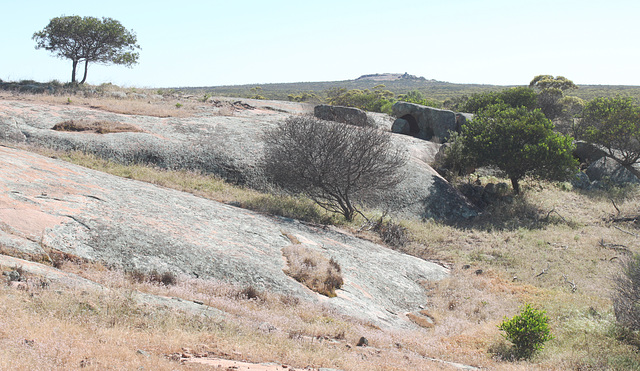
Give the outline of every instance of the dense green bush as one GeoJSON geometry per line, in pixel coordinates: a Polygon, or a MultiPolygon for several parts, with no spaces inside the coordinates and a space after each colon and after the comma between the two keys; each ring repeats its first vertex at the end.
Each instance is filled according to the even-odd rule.
{"type": "Polygon", "coordinates": [[[413,103],[425,106],[437,108],[442,108],[442,103],[438,101],[431,99],[426,98],[424,94],[417,90],[412,90],[405,94],[398,95],[397,100],[406,102],[413,103]]]}
{"type": "Polygon", "coordinates": [[[362,90],[356,89],[347,90],[343,88],[330,90],[327,94],[327,102],[332,105],[351,107],[373,112],[391,113],[391,107],[394,101],[394,94],[390,91],[386,90],[384,85],[377,85],[372,90],[366,89],[362,90]]]}
{"type": "Polygon", "coordinates": [[[576,131],[579,138],[606,148],[610,156],[625,166],[640,162],[640,109],[631,98],[616,97],[614,98],[597,98],[588,102],[584,107],[581,119],[576,131]]]}
{"type": "Polygon", "coordinates": [[[464,102],[459,104],[457,108],[460,112],[476,113],[490,106],[498,104],[502,104],[513,108],[524,107],[531,111],[537,106],[537,96],[534,90],[526,87],[516,87],[497,92],[488,92],[473,94],[464,102]]]}
{"type": "Polygon", "coordinates": [[[555,132],[553,123],[545,117],[540,110],[529,111],[526,107],[512,108],[504,104],[488,106],[479,112],[473,119],[462,127],[462,144],[469,157],[473,159],[476,166],[495,166],[504,171],[511,181],[515,194],[519,193],[519,180],[525,176],[532,176],[552,180],[564,180],[575,173],[577,166],[577,161],[572,157],[573,143],[573,138],[555,132]]]}
{"type": "Polygon", "coordinates": [[[516,315],[510,319],[506,318],[499,326],[500,330],[505,331],[504,337],[514,344],[514,349],[516,358],[530,358],[534,352],[543,349],[543,344],[553,338],[550,332],[548,321],[545,311],[535,309],[530,304],[526,304],[521,310],[520,314],[516,315]]]}

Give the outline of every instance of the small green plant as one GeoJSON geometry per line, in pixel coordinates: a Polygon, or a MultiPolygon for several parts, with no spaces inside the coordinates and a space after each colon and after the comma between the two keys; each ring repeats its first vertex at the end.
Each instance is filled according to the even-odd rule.
{"type": "Polygon", "coordinates": [[[510,319],[505,319],[498,327],[501,331],[505,331],[504,337],[514,344],[515,358],[530,358],[534,352],[543,349],[543,343],[554,338],[550,333],[548,322],[548,318],[545,311],[535,309],[530,304],[526,304],[521,310],[520,314],[516,315],[510,319]]]}
{"type": "Polygon", "coordinates": [[[67,104],[70,104],[68,105],[72,104],[72,101],[68,96],[67,100],[67,104]]]}
{"type": "Polygon", "coordinates": [[[183,106],[182,104],[178,102],[179,103],[176,103],[175,107],[179,109],[180,108],[183,106]]]}

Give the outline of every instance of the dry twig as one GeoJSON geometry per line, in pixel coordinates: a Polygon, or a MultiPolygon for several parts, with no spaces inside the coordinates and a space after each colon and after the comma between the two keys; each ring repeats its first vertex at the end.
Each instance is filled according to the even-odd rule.
{"type": "Polygon", "coordinates": [[[614,226],[614,228],[620,231],[631,235],[637,238],[640,237],[640,235],[637,234],[632,232],[626,231],[620,228],[621,227],[614,226]]]}
{"type": "Polygon", "coordinates": [[[577,286],[574,281],[569,281],[566,275],[564,273],[563,275],[564,281],[571,287],[571,291],[572,293],[577,291],[577,286]]]}
{"type": "Polygon", "coordinates": [[[599,242],[599,246],[617,251],[623,252],[627,254],[631,253],[627,246],[619,244],[617,244],[605,243],[603,239],[602,238],[599,242]]]}
{"type": "Polygon", "coordinates": [[[547,272],[549,268],[549,266],[546,267],[548,268],[543,269],[540,273],[535,276],[534,278],[537,278],[547,273],[547,272]]]}

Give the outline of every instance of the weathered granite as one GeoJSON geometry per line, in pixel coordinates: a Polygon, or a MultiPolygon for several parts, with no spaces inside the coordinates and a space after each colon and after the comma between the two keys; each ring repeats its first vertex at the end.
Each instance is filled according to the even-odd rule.
{"type": "Polygon", "coordinates": [[[24,246],[30,254],[55,250],[124,270],[167,271],[203,278],[210,278],[296,296],[305,300],[324,302],[345,314],[386,327],[413,327],[404,314],[429,303],[420,281],[441,279],[447,276],[448,270],[436,264],[400,253],[333,228],[306,224],[290,219],[271,217],[151,184],[118,177],[27,152],[0,146],[0,219],[7,239],[37,242],[37,245],[13,243],[12,247],[19,250],[24,246]],[[334,259],[340,264],[345,282],[337,297],[329,299],[311,291],[284,273],[284,262],[281,249],[291,243],[284,233],[294,236],[305,246],[334,259]]]}
{"type": "Polygon", "coordinates": [[[363,127],[372,126],[372,125],[366,113],[360,109],[349,107],[326,105],[317,105],[314,109],[314,116],[320,119],[330,121],[363,127]]]}
{"type": "Polygon", "coordinates": [[[431,140],[436,140],[442,142],[447,141],[452,131],[460,131],[461,126],[469,115],[463,114],[457,114],[452,111],[439,109],[406,102],[398,101],[392,107],[392,114],[397,118],[392,127],[392,132],[411,135],[422,139],[431,140]]]}

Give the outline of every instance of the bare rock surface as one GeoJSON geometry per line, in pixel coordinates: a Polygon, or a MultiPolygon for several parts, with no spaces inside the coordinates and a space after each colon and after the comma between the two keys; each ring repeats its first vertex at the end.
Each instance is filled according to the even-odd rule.
{"type": "Polygon", "coordinates": [[[0,146],[0,218],[4,241],[12,241],[12,248],[34,254],[38,249],[55,250],[124,270],[165,271],[205,278],[213,278],[239,285],[248,285],[327,304],[348,315],[386,327],[403,327],[412,326],[404,314],[428,303],[419,281],[441,279],[447,275],[447,270],[441,266],[397,252],[332,228],[304,224],[294,220],[267,216],[150,184],[113,176],[20,150],[0,146]],[[281,249],[292,242],[284,234],[292,235],[306,247],[315,249],[340,263],[345,284],[337,293],[338,297],[329,299],[311,291],[283,273],[284,263],[281,249]]]}
{"type": "MultiPolygon", "coordinates": [[[[204,103],[197,116],[186,118],[162,118],[145,116],[117,114],[89,108],[66,105],[50,105],[7,100],[0,100],[0,142],[24,143],[64,150],[80,150],[122,163],[143,163],[170,169],[187,169],[216,174],[232,182],[248,185],[255,188],[263,188],[265,184],[259,165],[263,150],[261,137],[265,130],[273,127],[291,115],[313,113],[313,106],[304,103],[269,101],[244,99],[227,101],[235,108],[232,114],[222,116],[214,105],[204,103]],[[64,132],[52,130],[52,126],[67,120],[111,121],[138,126],[144,132],[132,132],[101,134],[82,132],[64,132]]],[[[455,221],[477,215],[477,211],[460,193],[455,190],[429,166],[439,145],[405,135],[393,135],[395,145],[407,150],[412,159],[404,169],[405,179],[397,188],[376,198],[370,206],[390,212],[394,216],[406,218],[430,218],[455,221]]],[[[385,126],[388,131],[390,117],[380,114],[368,115],[376,126],[385,126]]]]}

